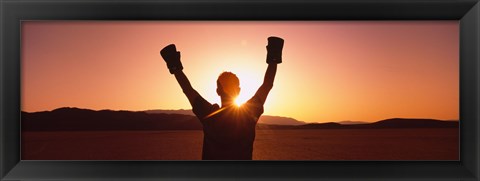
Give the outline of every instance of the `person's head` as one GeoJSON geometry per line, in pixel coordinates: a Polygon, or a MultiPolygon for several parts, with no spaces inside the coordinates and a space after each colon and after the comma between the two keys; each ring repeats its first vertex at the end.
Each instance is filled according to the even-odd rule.
{"type": "Polygon", "coordinates": [[[240,89],[239,80],[237,76],[231,72],[224,72],[219,75],[219,76],[217,80],[217,94],[221,97],[225,99],[232,99],[238,96],[240,91],[240,89]]]}

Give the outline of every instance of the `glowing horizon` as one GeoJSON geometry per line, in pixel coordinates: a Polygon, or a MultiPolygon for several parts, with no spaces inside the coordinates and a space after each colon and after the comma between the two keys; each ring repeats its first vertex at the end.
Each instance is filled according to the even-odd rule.
{"type": "Polygon", "coordinates": [[[158,109],[192,109],[174,77],[170,74],[159,52],[166,45],[174,43],[181,55],[184,71],[195,89],[211,103],[220,103],[216,90],[216,78],[222,71],[231,71],[239,76],[241,89],[239,99],[243,102],[252,96],[261,84],[267,65],[265,61],[267,36],[278,36],[285,39],[283,63],[279,65],[274,86],[266,101],[264,115],[284,116],[307,122],[326,122],[350,120],[371,122],[394,117],[459,120],[459,21],[370,21],[266,22],[236,21],[232,22],[202,21],[115,22],[111,21],[27,21],[22,23],[22,111],[32,112],[50,110],[62,107],[75,107],[99,110],[105,109],[138,111],[158,109]]]}

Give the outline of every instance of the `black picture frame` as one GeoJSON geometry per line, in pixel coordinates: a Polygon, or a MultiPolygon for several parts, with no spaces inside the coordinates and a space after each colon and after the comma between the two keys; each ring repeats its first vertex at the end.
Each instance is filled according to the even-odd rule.
{"type": "Polygon", "coordinates": [[[178,180],[454,180],[471,181],[480,179],[479,154],[480,150],[479,133],[479,114],[480,22],[480,4],[478,0],[338,0],[219,0],[83,0],[0,0],[0,59],[0,143],[0,180],[110,180],[129,179],[134,180],[159,179],[178,180]],[[20,110],[20,23],[24,20],[275,20],[460,20],[460,161],[455,161],[32,161],[20,160],[20,110]]]}

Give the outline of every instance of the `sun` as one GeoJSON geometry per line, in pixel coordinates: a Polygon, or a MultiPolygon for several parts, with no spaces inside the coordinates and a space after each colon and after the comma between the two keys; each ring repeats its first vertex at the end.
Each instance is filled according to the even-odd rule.
{"type": "Polygon", "coordinates": [[[235,99],[235,105],[240,107],[242,105],[246,102],[251,98],[253,97],[259,87],[260,87],[261,81],[263,81],[263,77],[262,76],[258,76],[250,70],[249,69],[244,67],[243,69],[239,68],[232,69],[231,72],[235,73],[239,79],[240,81],[240,90],[239,94],[235,99]]]}
{"type": "MultiPolygon", "coordinates": [[[[251,98],[252,98],[260,86],[264,79],[264,66],[258,67],[258,68],[254,65],[250,64],[248,59],[236,58],[231,62],[237,62],[234,64],[228,64],[225,66],[218,67],[218,71],[211,71],[214,72],[222,72],[226,71],[234,73],[239,79],[240,83],[240,91],[238,96],[234,100],[234,105],[239,107],[247,102],[251,98]]],[[[219,102],[221,101],[215,91],[212,91],[211,98],[216,100],[219,102]]],[[[217,80],[218,74],[212,73],[211,79],[217,80]]],[[[210,89],[215,90],[217,86],[215,82],[215,84],[209,84],[215,86],[210,89]]]]}
{"type": "Polygon", "coordinates": [[[240,107],[244,104],[244,100],[243,100],[238,97],[234,99],[236,100],[233,102],[235,102],[235,106],[240,107]]]}

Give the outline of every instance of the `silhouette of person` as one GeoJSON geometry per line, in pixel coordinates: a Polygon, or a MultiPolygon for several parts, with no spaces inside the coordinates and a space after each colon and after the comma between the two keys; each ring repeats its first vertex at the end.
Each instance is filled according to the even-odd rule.
{"type": "Polygon", "coordinates": [[[203,143],[202,160],[252,160],[253,144],[255,137],[255,128],[258,120],[264,110],[263,106],[270,91],[272,89],[277,68],[277,64],[282,62],[283,39],[276,37],[268,37],[267,56],[266,61],[268,64],[263,83],[259,88],[253,97],[241,106],[236,106],[234,102],[240,91],[240,86],[238,77],[234,74],[230,72],[225,72],[221,73],[217,80],[217,87],[216,91],[221,99],[221,107],[217,104],[212,104],[205,100],[191,85],[187,77],[183,72],[183,67],[180,60],[180,52],[177,51],[174,44],[170,44],[159,52],[167,64],[170,73],[174,75],[191,105],[194,113],[202,123],[204,136],[203,143]]]}

